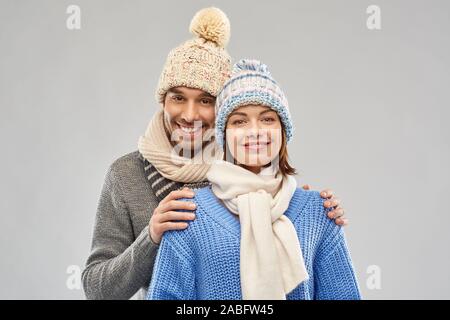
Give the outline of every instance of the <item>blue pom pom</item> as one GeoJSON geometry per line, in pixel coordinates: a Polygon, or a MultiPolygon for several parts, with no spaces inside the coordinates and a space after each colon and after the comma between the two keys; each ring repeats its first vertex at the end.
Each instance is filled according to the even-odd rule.
{"type": "Polygon", "coordinates": [[[269,76],[271,75],[268,69],[267,65],[264,64],[258,60],[252,59],[242,59],[236,63],[233,67],[233,73],[238,73],[238,72],[247,70],[260,72],[269,76]]]}

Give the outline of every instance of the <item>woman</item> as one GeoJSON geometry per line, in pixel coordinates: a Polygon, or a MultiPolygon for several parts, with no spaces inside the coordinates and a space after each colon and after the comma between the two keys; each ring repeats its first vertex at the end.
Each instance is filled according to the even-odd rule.
{"type": "Polygon", "coordinates": [[[342,227],[337,226],[326,217],[319,192],[299,189],[294,178],[295,170],[287,161],[287,144],[293,137],[293,127],[285,95],[271,76],[265,65],[255,60],[241,60],[235,66],[232,75],[216,99],[216,139],[218,144],[224,148],[225,159],[212,164],[207,176],[212,186],[200,189],[193,199],[198,208],[196,218],[187,230],[167,232],[163,237],[155,264],[147,298],[154,299],[360,299],[360,293],[342,227]]]}

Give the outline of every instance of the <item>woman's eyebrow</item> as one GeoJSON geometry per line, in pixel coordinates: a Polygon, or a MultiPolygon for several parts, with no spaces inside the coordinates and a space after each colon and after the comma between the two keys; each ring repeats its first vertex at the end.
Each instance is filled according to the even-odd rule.
{"type": "Polygon", "coordinates": [[[230,117],[234,115],[248,116],[246,115],[248,114],[241,112],[234,112],[230,114],[230,117]]]}
{"type": "MultiPolygon", "coordinates": [[[[241,112],[235,111],[230,114],[230,117],[234,115],[236,115],[247,116],[247,114],[243,112],[241,112]]],[[[261,115],[269,112],[273,112],[275,113],[277,112],[271,109],[267,109],[269,110],[265,110],[261,112],[260,112],[259,116],[261,116],[261,115]]]]}
{"type": "Polygon", "coordinates": [[[268,110],[265,110],[261,112],[260,111],[260,115],[264,114],[265,113],[272,112],[276,113],[277,112],[271,109],[266,109],[268,110]]]}

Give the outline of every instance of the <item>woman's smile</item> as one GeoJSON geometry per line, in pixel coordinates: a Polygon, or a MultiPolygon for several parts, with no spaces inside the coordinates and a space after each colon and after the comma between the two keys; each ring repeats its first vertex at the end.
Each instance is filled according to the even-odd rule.
{"type": "Polygon", "coordinates": [[[254,151],[258,152],[259,151],[267,148],[271,143],[271,141],[269,140],[260,140],[258,141],[254,141],[248,142],[243,145],[245,150],[248,151],[254,151]]]}

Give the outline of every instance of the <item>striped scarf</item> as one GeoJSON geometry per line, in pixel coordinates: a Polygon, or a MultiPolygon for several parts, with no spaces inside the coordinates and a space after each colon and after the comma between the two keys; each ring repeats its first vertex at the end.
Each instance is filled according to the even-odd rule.
{"type": "Polygon", "coordinates": [[[186,187],[192,189],[199,189],[210,185],[209,181],[205,181],[193,183],[184,183],[170,180],[162,176],[154,166],[146,159],[139,152],[139,159],[143,162],[145,175],[150,184],[151,188],[156,196],[159,202],[165,198],[171,191],[179,190],[186,187]]]}

